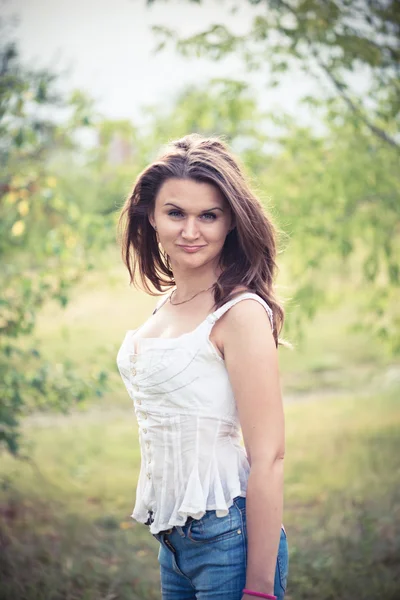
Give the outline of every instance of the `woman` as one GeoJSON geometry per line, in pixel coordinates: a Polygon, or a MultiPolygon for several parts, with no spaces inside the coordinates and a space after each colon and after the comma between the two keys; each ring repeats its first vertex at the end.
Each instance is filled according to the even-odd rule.
{"type": "Polygon", "coordinates": [[[160,301],[152,316],[137,329],[128,331],[117,356],[118,367],[133,402],[139,427],[141,468],[132,518],[147,525],[160,544],[158,556],[163,600],[246,600],[253,597],[284,598],[288,566],[287,540],[282,524],[283,494],[284,420],[278,369],[278,335],[285,316],[273,293],[276,251],[274,226],[249,188],[236,159],[221,140],[193,134],[171,143],[163,155],[141,173],[122,211],[119,223],[124,262],[135,285],[137,272],[144,289],[154,296],[151,286],[160,291],[165,287],[173,289],[160,301]]]}

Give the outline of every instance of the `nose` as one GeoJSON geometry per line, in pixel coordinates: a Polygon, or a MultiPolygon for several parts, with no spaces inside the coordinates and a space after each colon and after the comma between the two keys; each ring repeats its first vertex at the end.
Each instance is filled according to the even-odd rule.
{"type": "Polygon", "coordinates": [[[188,241],[193,241],[197,239],[199,235],[198,226],[195,219],[193,219],[187,218],[183,225],[182,232],[182,238],[183,238],[188,241]]]}

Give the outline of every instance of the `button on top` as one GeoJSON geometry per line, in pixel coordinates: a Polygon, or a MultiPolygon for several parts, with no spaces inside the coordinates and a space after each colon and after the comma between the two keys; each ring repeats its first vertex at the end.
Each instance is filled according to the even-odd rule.
{"type": "Polygon", "coordinates": [[[135,376],[137,372],[136,368],[134,367],[132,367],[131,370],[132,375],[133,375],[135,376]]]}
{"type": "Polygon", "coordinates": [[[147,429],[145,428],[143,428],[143,432],[146,433],[147,433],[147,429]]]}

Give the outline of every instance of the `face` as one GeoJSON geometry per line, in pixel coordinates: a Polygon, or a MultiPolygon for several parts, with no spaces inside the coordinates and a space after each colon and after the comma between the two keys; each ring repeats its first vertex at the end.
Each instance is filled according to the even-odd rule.
{"type": "Polygon", "coordinates": [[[152,225],[157,227],[159,241],[164,250],[168,254],[172,269],[177,268],[195,268],[202,267],[208,264],[212,267],[216,267],[227,235],[231,228],[231,211],[229,205],[216,187],[208,183],[200,183],[192,180],[172,178],[164,182],[156,196],[154,213],[149,219],[152,225]]]}

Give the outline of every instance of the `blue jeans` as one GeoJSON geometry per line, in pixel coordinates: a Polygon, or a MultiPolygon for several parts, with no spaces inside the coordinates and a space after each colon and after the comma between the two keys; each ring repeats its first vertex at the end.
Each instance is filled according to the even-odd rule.
{"type": "MultiPolygon", "coordinates": [[[[216,517],[215,510],[208,510],[200,520],[188,519],[184,526],[176,526],[166,532],[161,532],[152,535],[160,542],[158,557],[160,569],[162,600],[241,600],[246,578],[247,553],[246,498],[236,496],[227,516],[223,517],[216,517]]],[[[282,527],[275,574],[274,594],[279,600],[283,600],[286,588],[288,571],[288,545],[285,531],[282,527]]]]}

